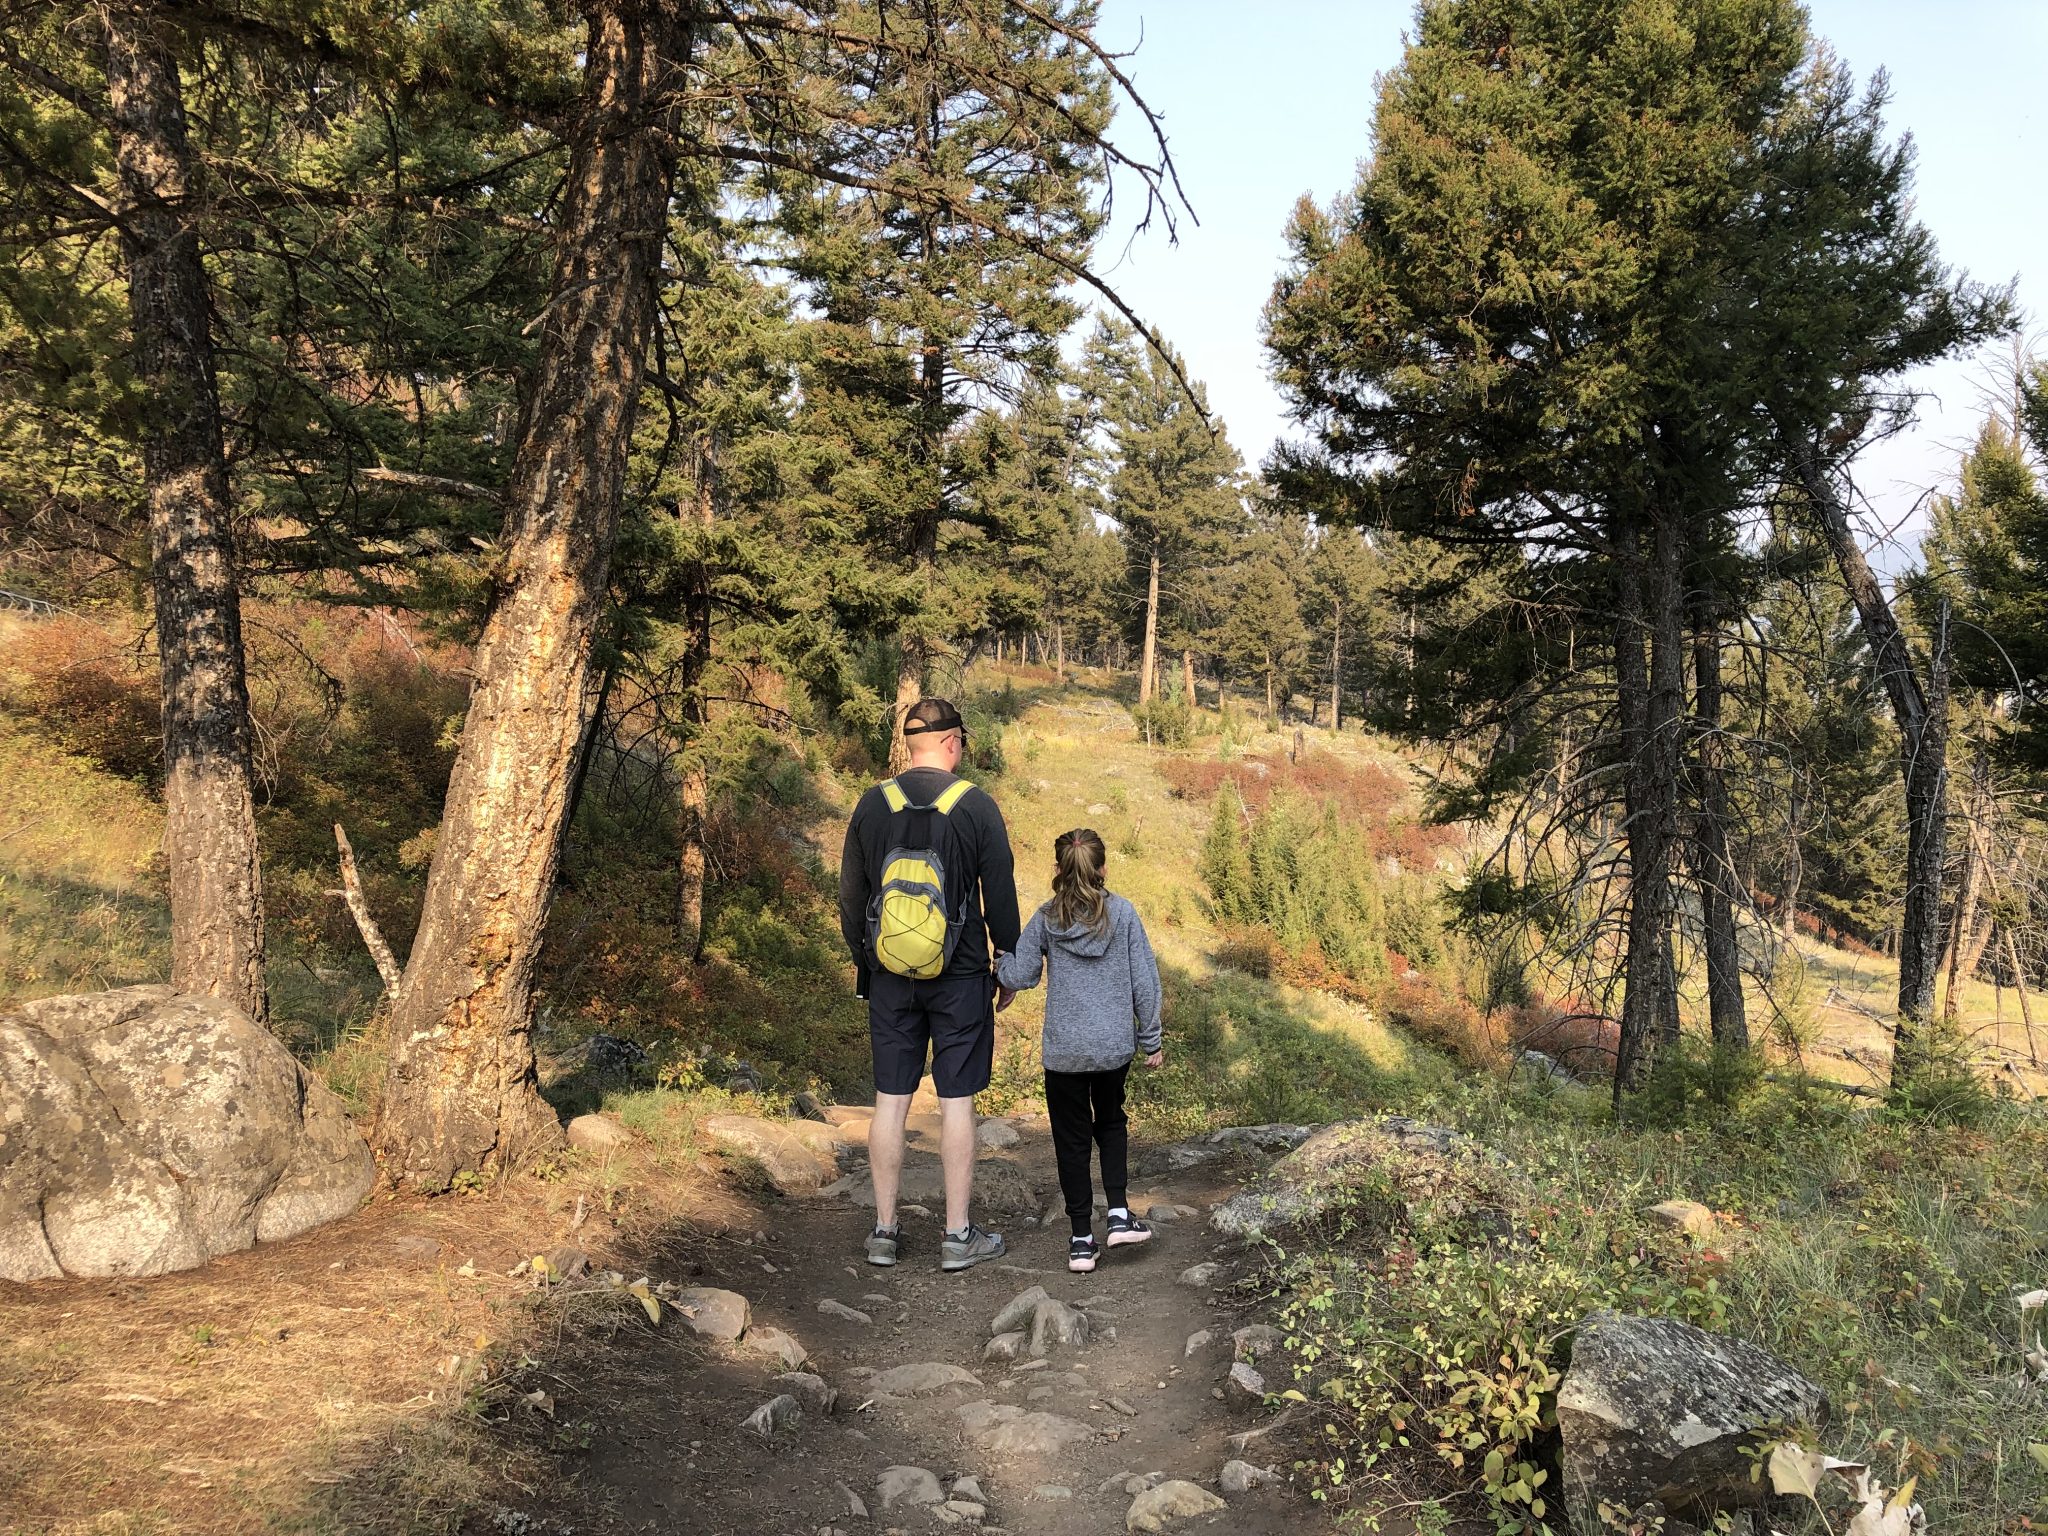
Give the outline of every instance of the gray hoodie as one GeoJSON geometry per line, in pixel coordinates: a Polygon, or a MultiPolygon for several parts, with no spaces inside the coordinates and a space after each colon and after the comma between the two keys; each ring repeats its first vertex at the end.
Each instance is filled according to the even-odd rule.
{"type": "Polygon", "coordinates": [[[1135,1054],[1149,1054],[1161,1048],[1161,987],[1157,964],[1139,916],[1130,902],[1113,894],[1106,897],[1109,920],[1099,934],[1083,926],[1060,931],[1051,927],[1048,908],[1040,907],[1024,928],[1015,952],[997,958],[998,981],[1012,991],[1037,986],[1043,966],[1050,971],[1042,1050],[1044,1067],[1057,1072],[1111,1071],[1128,1063],[1135,1054]]]}

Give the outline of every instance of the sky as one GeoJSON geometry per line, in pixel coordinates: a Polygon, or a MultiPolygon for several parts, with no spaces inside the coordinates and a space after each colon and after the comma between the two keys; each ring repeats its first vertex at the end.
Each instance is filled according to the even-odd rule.
{"type": "MultiPolygon", "coordinates": [[[[1159,227],[1135,234],[1136,197],[1123,198],[1098,254],[1098,267],[1136,311],[1181,350],[1248,465],[1259,465],[1276,439],[1291,432],[1259,343],[1259,316],[1284,256],[1282,233],[1289,210],[1304,192],[1323,203],[1352,184],[1369,143],[1375,77],[1397,63],[1414,7],[1406,0],[1135,0],[1105,0],[1098,36],[1112,48],[1137,50],[1123,65],[1139,91],[1161,116],[1196,218],[1182,218],[1177,245],[1159,227]]],[[[1887,124],[1916,144],[1918,212],[1935,234],[1944,261],[1990,283],[2016,281],[2030,336],[2048,343],[2048,47],[2048,0],[1808,0],[1812,25],[1863,80],[1882,67],[1893,84],[1887,124]]],[[[2009,348],[1994,355],[1940,365],[1909,381],[1928,395],[1911,430],[1865,452],[1856,479],[1869,506],[1864,529],[1882,567],[1903,565],[1924,528],[1924,495],[1953,485],[1960,455],[1973,440],[2009,348]]],[[[1142,126],[1126,107],[1118,129],[1134,139],[1142,126]]]]}

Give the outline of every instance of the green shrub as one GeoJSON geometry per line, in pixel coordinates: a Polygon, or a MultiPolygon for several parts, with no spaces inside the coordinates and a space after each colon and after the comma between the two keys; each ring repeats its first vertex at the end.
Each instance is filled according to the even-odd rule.
{"type": "Polygon", "coordinates": [[[1140,733],[1150,745],[1173,748],[1187,747],[1194,741],[1196,722],[1195,711],[1176,682],[1147,702],[1130,707],[1132,718],[1140,733]]]}
{"type": "Polygon", "coordinates": [[[1632,1122],[1667,1127],[1716,1123],[1725,1119],[1752,1095],[1761,1082],[1764,1063],[1759,1052],[1721,1047],[1689,1036],[1660,1046],[1651,1071],[1639,1090],[1624,1099],[1625,1110],[1632,1122]]]}
{"type": "Polygon", "coordinates": [[[1588,1313],[1603,1308],[1675,1316],[1709,1327],[1719,1323],[1726,1304],[1713,1278],[1694,1284],[1660,1270],[1646,1250],[1599,1213],[1557,1208],[1501,1212],[1502,1240],[1474,1241],[1470,1213],[1455,1199],[1372,1199],[1369,1189],[1358,1197],[1389,1225],[1352,1251],[1311,1255],[1288,1265],[1282,1325],[1300,1394],[1316,1403],[1324,1419],[1328,1448],[1313,1465],[1319,1498],[1342,1494],[1356,1485],[1391,1485],[1394,1464],[1415,1451],[1431,1456],[1479,1493],[1500,1532],[1538,1532],[1563,1528],[1548,1443],[1555,1429],[1555,1395],[1575,1328],[1588,1313]]]}

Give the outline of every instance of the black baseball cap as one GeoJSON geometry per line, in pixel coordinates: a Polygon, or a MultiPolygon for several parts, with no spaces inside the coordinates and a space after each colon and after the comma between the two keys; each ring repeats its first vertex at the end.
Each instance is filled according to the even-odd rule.
{"type": "Polygon", "coordinates": [[[965,722],[951,701],[941,698],[926,698],[919,701],[906,713],[903,734],[906,738],[914,735],[937,734],[957,730],[966,735],[965,722]]]}

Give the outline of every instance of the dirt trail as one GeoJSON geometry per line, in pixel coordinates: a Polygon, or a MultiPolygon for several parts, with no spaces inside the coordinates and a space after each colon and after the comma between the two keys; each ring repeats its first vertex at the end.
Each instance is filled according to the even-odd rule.
{"type": "MultiPolygon", "coordinates": [[[[987,1512],[978,1529],[1022,1536],[1080,1536],[1123,1531],[1133,1498],[1125,1479],[1157,1472],[1216,1491],[1233,1435],[1273,1419],[1217,1399],[1233,1360],[1232,1331],[1258,1319],[1250,1291],[1233,1288],[1249,1261],[1207,1230],[1206,1208],[1234,1188],[1227,1170],[1214,1164],[1159,1178],[1133,1178],[1133,1208],[1188,1206],[1201,1213],[1160,1220],[1151,1244],[1117,1250],[1090,1276],[1066,1271],[1066,1222],[977,1209],[1009,1241],[1009,1258],[952,1276],[936,1268],[942,1212],[904,1212],[904,1260],[893,1269],[869,1267],[860,1256],[871,1213],[847,1199],[761,1200],[758,1231],[679,1242],[654,1258],[654,1279],[737,1290],[751,1301],[753,1331],[778,1327],[802,1342],[812,1370],[840,1391],[838,1409],[762,1438],[742,1421],[778,1391],[779,1360],[699,1338],[670,1322],[541,1383],[557,1396],[553,1444],[571,1446],[571,1475],[508,1518],[500,1512],[472,1528],[591,1533],[686,1532],[693,1536],[802,1536],[975,1529],[927,1506],[881,1506],[876,1483],[890,1466],[925,1468],[948,1490],[962,1476],[977,1480],[987,1512]],[[1097,1337],[1078,1349],[1054,1349],[1044,1364],[984,1362],[992,1317],[1030,1285],[1087,1311],[1097,1337]],[[1004,1458],[964,1424],[959,1408],[978,1402],[1062,1416],[1086,1426],[1088,1438],[1059,1453],[1004,1458]],[[961,1366],[980,1378],[924,1396],[893,1398],[870,1391],[866,1374],[925,1361],[961,1366]],[[1188,1267],[1215,1260],[1219,1268],[1208,1286],[1181,1283],[1188,1267]],[[818,1311],[827,1299],[870,1316],[870,1323],[818,1311]],[[1212,1342],[1187,1355],[1188,1338],[1205,1329],[1212,1342]]],[[[1253,1441],[1242,1458],[1280,1473],[1274,1483],[1227,1497],[1226,1507],[1172,1522],[1169,1530],[1266,1536],[1327,1528],[1327,1518],[1287,1483],[1287,1428],[1253,1441]]],[[[1035,1190],[1040,1215],[1059,1203],[1045,1120],[1016,1117],[1017,1144],[983,1154],[984,1164],[1009,1165],[988,1183],[1035,1190]]],[[[937,1116],[912,1118],[912,1152],[937,1150],[937,1116]]]]}

